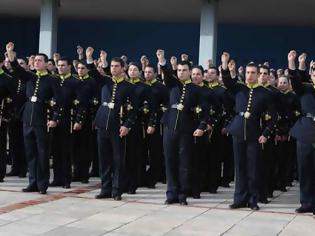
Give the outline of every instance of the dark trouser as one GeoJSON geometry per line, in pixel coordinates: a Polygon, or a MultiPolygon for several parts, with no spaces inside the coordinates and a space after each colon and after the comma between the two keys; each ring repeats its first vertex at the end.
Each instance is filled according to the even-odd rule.
{"type": "Polygon", "coordinates": [[[42,191],[47,190],[49,182],[49,159],[47,153],[47,138],[48,138],[46,126],[39,126],[33,127],[28,125],[24,123],[23,126],[24,142],[25,146],[26,158],[28,166],[29,174],[29,188],[37,188],[42,191]]]}
{"type": "Polygon", "coordinates": [[[98,157],[97,140],[97,132],[94,128],[92,131],[91,142],[92,140],[91,147],[91,152],[92,168],[91,173],[97,175],[98,175],[99,171],[99,161],[98,157]]]}
{"type": "Polygon", "coordinates": [[[71,183],[71,163],[72,141],[72,136],[70,133],[70,125],[65,125],[61,126],[57,126],[56,128],[52,129],[53,134],[52,137],[52,142],[53,146],[52,147],[54,151],[53,161],[54,181],[54,182],[59,183],[62,185],[67,185],[71,183]]]}
{"type": "Polygon", "coordinates": [[[167,186],[167,190],[166,195],[168,200],[186,200],[188,194],[190,189],[191,189],[190,184],[191,161],[193,149],[193,138],[192,133],[179,133],[169,129],[165,127],[164,131],[163,142],[165,157],[166,174],[167,186]]]}
{"type": "Polygon", "coordinates": [[[119,130],[112,130],[98,129],[97,132],[98,152],[99,162],[99,166],[101,181],[101,192],[105,194],[112,193],[113,196],[120,195],[122,194],[122,173],[124,165],[125,159],[125,138],[119,138],[119,130]]]}
{"type": "Polygon", "coordinates": [[[277,181],[271,177],[273,177],[274,169],[274,163],[276,158],[278,158],[276,155],[276,150],[273,137],[272,138],[268,140],[266,144],[260,146],[262,150],[261,155],[261,159],[260,163],[261,165],[260,172],[259,195],[259,201],[263,201],[267,200],[269,194],[271,194],[271,190],[274,187],[270,186],[273,182],[277,181]]]}
{"type": "Polygon", "coordinates": [[[207,158],[206,154],[207,154],[205,149],[207,142],[207,136],[201,136],[203,137],[198,137],[194,138],[194,148],[192,162],[192,190],[191,190],[193,195],[198,195],[201,193],[201,189],[202,167],[204,164],[206,158],[207,158]]]}
{"type": "Polygon", "coordinates": [[[234,180],[234,169],[233,150],[232,137],[230,136],[222,136],[221,143],[221,150],[220,154],[221,159],[221,163],[223,163],[223,167],[221,179],[221,185],[223,185],[228,184],[234,180]]]}
{"type": "Polygon", "coordinates": [[[23,133],[23,125],[22,121],[18,120],[11,120],[9,124],[9,131],[8,129],[9,136],[9,141],[10,157],[12,161],[12,166],[11,171],[17,175],[24,175],[26,172],[27,167],[26,166],[26,162],[24,146],[23,133]]]}
{"type": "Polygon", "coordinates": [[[218,188],[220,184],[221,178],[221,164],[220,160],[221,152],[220,154],[221,148],[220,147],[222,139],[221,131],[220,128],[215,128],[212,133],[210,142],[207,147],[208,149],[207,153],[209,160],[209,183],[208,190],[212,191],[216,191],[218,188]]]}
{"type": "Polygon", "coordinates": [[[137,122],[133,127],[127,137],[127,149],[126,170],[126,191],[136,191],[137,187],[144,182],[145,174],[145,166],[143,154],[144,139],[143,128],[140,123],[137,122]]]}
{"type": "Polygon", "coordinates": [[[298,167],[300,186],[300,202],[303,207],[312,207],[315,211],[315,164],[314,149],[312,145],[313,144],[307,144],[297,141],[297,153],[298,167]]]}
{"type": "Polygon", "coordinates": [[[146,134],[146,138],[147,148],[146,150],[148,154],[148,158],[149,168],[147,172],[146,183],[148,186],[152,186],[156,184],[158,181],[162,171],[163,171],[162,164],[163,166],[163,150],[162,137],[160,131],[160,126],[157,126],[155,131],[152,135],[146,134]]]}
{"type": "Polygon", "coordinates": [[[248,204],[253,205],[257,204],[258,190],[259,163],[260,153],[260,146],[257,140],[251,141],[244,141],[233,137],[234,162],[235,166],[235,183],[234,204],[248,204]]]}
{"type": "Polygon", "coordinates": [[[77,131],[74,131],[73,135],[74,135],[73,161],[74,170],[73,172],[73,176],[78,179],[82,181],[85,181],[89,179],[89,170],[91,162],[91,158],[90,158],[92,147],[92,130],[91,123],[86,121],[86,125],[83,125],[81,130],[77,131]]]}
{"type": "Polygon", "coordinates": [[[290,167],[292,155],[291,152],[292,152],[291,143],[287,141],[282,141],[284,142],[278,142],[277,151],[277,156],[275,164],[275,171],[274,182],[275,180],[277,181],[277,185],[280,189],[286,187],[289,177],[288,175],[290,167]]]}
{"type": "Polygon", "coordinates": [[[2,179],[4,178],[6,173],[7,155],[6,149],[7,139],[7,123],[6,123],[2,121],[1,123],[0,130],[0,179],[2,179]]]}

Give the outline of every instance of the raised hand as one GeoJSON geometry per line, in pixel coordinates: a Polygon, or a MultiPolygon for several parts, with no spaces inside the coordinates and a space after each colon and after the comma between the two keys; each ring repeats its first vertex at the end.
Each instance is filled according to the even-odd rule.
{"type": "Polygon", "coordinates": [[[165,54],[164,50],[160,49],[158,49],[156,53],[156,55],[159,61],[159,64],[164,64],[166,62],[165,58],[165,54]]]}
{"type": "Polygon", "coordinates": [[[230,54],[226,52],[223,52],[223,53],[221,57],[222,68],[223,70],[227,70],[228,68],[228,63],[230,58],[230,54]]]}
{"type": "Polygon", "coordinates": [[[93,58],[94,48],[90,47],[89,46],[86,50],[86,56],[87,60],[93,60],[93,58]]]}

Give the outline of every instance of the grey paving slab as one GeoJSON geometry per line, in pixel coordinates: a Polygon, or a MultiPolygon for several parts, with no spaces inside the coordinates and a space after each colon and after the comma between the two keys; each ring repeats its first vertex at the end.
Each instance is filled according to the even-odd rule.
{"type": "Polygon", "coordinates": [[[281,232],[294,217],[294,215],[288,214],[267,213],[261,212],[254,212],[250,214],[235,225],[224,234],[228,236],[235,235],[242,235],[246,236],[255,235],[263,236],[268,235],[268,236],[277,235],[281,232]]]}
{"type": "Polygon", "coordinates": [[[20,221],[16,221],[16,222],[11,223],[0,227],[0,234],[9,232],[12,233],[40,235],[41,234],[52,230],[58,227],[58,225],[47,224],[37,223],[33,223],[20,221]]]}
{"type": "Polygon", "coordinates": [[[41,236],[97,236],[104,235],[104,234],[106,231],[105,230],[89,229],[80,228],[65,226],[61,227],[59,227],[55,229],[45,233],[41,234],[41,236]]]}
{"type": "Polygon", "coordinates": [[[282,231],[279,235],[282,236],[307,236],[314,236],[315,234],[315,218],[305,215],[298,215],[294,217],[294,218],[282,231]]]}

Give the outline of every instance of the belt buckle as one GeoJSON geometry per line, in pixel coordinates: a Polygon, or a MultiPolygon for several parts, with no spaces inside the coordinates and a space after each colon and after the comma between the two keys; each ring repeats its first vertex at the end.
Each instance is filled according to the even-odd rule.
{"type": "Polygon", "coordinates": [[[37,103],[37,97],[36,96],[32,96],[31,98],[31,102],[35,103],[36,101],[37,103]]]}

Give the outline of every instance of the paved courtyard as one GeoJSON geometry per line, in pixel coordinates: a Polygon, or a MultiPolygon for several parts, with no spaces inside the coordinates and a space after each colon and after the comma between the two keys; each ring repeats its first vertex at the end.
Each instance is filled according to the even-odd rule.
{"type": "Polygon", "coordinates": [[[27,186],[27,180],[13,177],[7,177],[4,183],[0,183],[0,235],[10,235],[14,236],[25,235],[69,235],[74,236],[87,235],[126,236],[131,235],[135,236],[156,235],[176,236],[185,235],[189,236],[198,235],[237,235],[242,236],[257,235],[268,236],[277,235],[286,236],[290,235],[315,236],[315,220],[311,214],[295,214],[294,209],[298,207],[298,188],[297,184],[284,193],[276,192],[273,201],[266,205],[260,204],[261,210],[256,212],[247,209],[231,210],[227,208],[232,200],[233,187],[229,188],[220,188],[217,194],[203,194],[200,200],[188,199],[189,206],[174,205],[170,206],[164,205],[166,186],[161,184],[155,189],[140,188],[136,195],[123,194],[123,201],[105,200],[94,200],[94,195],[98,193],[99,179],[93,177],[89,184],[73,183],[71,189],[67,190],[60,188],[49,188],[47,196],[36,193],[22,193],[21,188],[27,186]]]}

